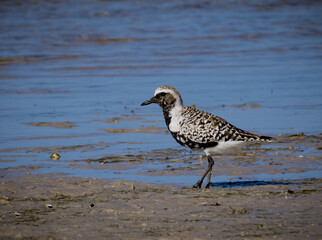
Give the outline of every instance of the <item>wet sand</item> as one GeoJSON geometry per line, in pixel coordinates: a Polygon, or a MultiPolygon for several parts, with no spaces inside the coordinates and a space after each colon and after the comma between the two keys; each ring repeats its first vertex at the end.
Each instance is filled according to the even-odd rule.
{"type": "Polygon", "coordinates": [[[213,187],[209,190],[167,185],[160,185],[136,182],[122,181],[113,182],[99,179],[38,175],[31,174],[7,181],[3,181],[0,187],[1,228],[0,239],[274,239],[322,239],[321,217],[322,179],[275,182],[265,185],[255,182],[249,186],[213,187]]]}

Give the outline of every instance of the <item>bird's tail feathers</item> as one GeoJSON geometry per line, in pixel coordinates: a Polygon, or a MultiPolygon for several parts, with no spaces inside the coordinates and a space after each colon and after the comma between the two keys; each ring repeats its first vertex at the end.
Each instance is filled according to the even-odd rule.
{"type": "Polygon", "coordinates": [[[269,142],[273,140],[273,138],[269,136],[259,136],[259,139],[262,141],[268,141],[269,142]]]}

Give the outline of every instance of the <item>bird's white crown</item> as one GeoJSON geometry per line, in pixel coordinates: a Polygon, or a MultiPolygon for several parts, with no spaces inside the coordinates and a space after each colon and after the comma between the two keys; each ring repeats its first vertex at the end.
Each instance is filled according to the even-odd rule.
{"type": "Polygon", "coordinates": [[[174,98],[178,100],[178,102],[182,104],[182,99],[179,92],[174,87],[166,85],[162,86],[161,86],[156,89],[154,95],[155,96],[159,93],[163,92],[168,93],[170,93],[174,98]]]}

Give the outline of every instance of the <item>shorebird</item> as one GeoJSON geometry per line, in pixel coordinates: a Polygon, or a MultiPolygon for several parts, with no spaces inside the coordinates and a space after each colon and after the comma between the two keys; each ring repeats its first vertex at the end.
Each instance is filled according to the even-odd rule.
{"type": "Polygon", "coordinates": [[[271,140],[271,137],[254,134],[243,130],[236,127],[219,117],[205,111],[200,110],[194,107],[184,106],[182,99],[178,91],[173,87],[164,85],[157,88],[152,98],[143,102],[141,106],[148,105],[152,103],[156,103],[163,109],[163,113],[167,127],[174,138],[180,145],[187,147],[193,150],[202,150],[206,154],[208,161],[208,167],[198,182],[192,187],[197,188],[201,188],[204,179],[208,174],[208,180],[205,187],[209,189],[214,161],[212,157],[213,155],[223,153],[227,150],[247,142],[258,141],[267,141],[271,140]]]}

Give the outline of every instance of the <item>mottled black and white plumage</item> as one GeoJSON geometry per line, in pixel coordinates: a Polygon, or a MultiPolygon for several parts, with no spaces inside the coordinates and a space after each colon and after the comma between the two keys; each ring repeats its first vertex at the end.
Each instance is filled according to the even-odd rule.
{"type": "Polygon", "coordinates": [[[204,179],[208,174],[208,180],[206,188],[209,188],[212,170],[214,163],[212,155],[224,152],[232,147],[237,146],[250,141],[268,141],[272,138],[251,133],[238,128],[219,117],[193,107],[184,106],[182,99],[178,91],[174,88],[170,86],[162,86],[157,88],[152,98],[142,103],[141,106],[147,105],[152,103],[156,103],[162,108],[166,124],[170,132],[177,142],[183,146],[196,150],[200,150],[204,151],[208,158],[208,167],[201,179],[193,186],[200,188],[204,179]]]}

